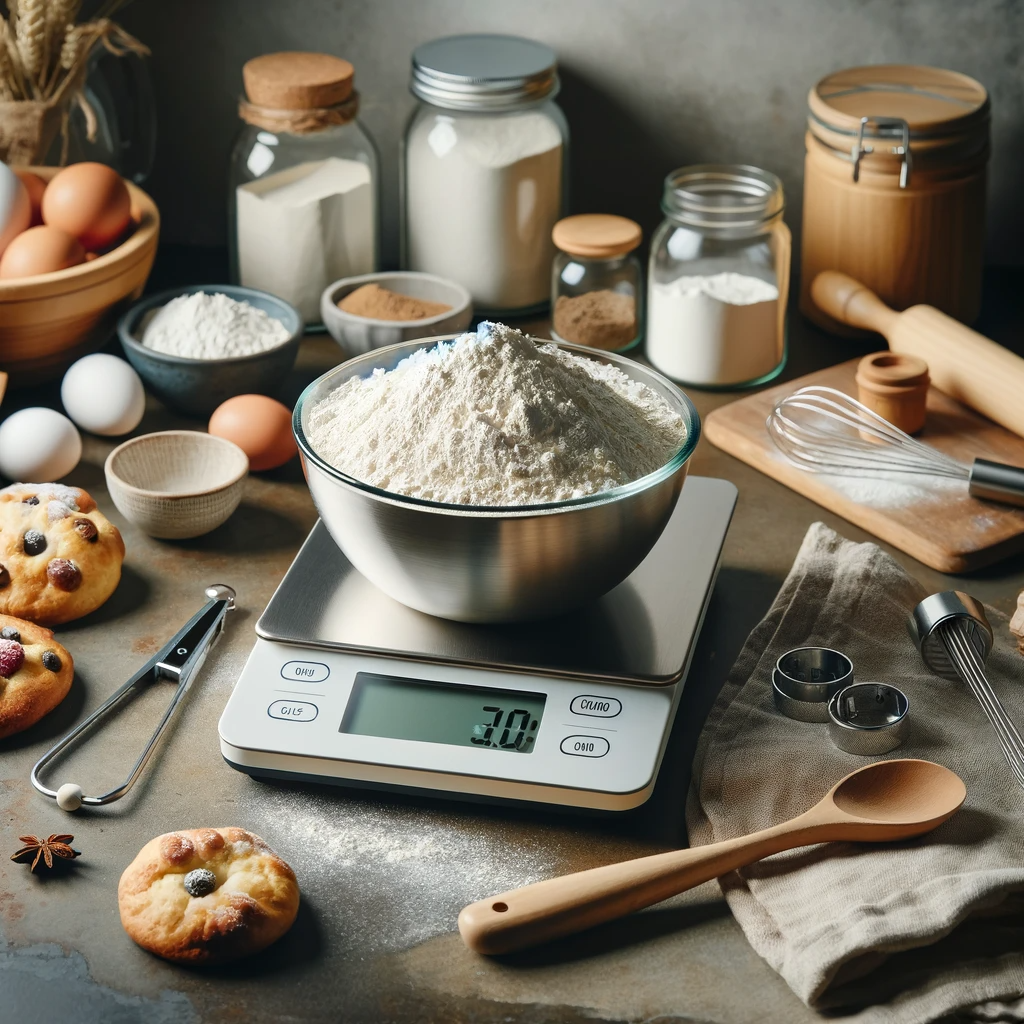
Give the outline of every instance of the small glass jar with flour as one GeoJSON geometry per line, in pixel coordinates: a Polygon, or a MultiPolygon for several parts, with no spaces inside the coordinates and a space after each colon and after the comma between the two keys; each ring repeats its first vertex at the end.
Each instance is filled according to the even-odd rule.
{"type": "Polygon", "coordinates": [[[772,173],[747,165],[699,165],[676,170],[667,176],[661,205],[666,218],[653,236],[649,263],[646,335],[648,359],[657,369],[679,382],[708,389],[732,389],[760,385],[780,374],[786,360],[786,313],[791,251],[790,233],[783,221],[784,199],[782,182],[772,173]]]}
{"type": "Polygon", "coordinates": [[[643,240],[640,225],[625,217],[602,214],[583,214],[564,218],[555,225],[552,236],[558,250],[552,267],[552,335],[553,339],[621,353],[639,344],[641,335],[642,267],[634,252],[643,240]]]}
{"type": "Polygon", "coordinates": [[[231,160],[229,210],[232,272],[236,283],[268,291],[297,307],[308,325],[321,325],[320,302],[324,289],[337,279],[377,270],[379,167],[375,144],[356,119],[359,98],[353,89],[354,69],[349,62],[326,54],[290,53],[267,54],[248,61],[242,69],[246,95],[239,103],[239,114],[245,124],[235,146],[231,160]]]}
{"type": "Polygon", "coordinates": [[[548,47],[526,39],[496,35],[465,35],[436,40],[419,46],[412,55],[411,90],[420,102],[407,127],[402,154],[403,202],[403,262],[406,269],[432,273],[458,282],[470,291],[476,312],[503,316],[543,311],[550,300],[550,267],[555,250],[550,235],[564,208],[568,137],[567,120],[553,101],[559,86],[555,53],[548,47]]]}

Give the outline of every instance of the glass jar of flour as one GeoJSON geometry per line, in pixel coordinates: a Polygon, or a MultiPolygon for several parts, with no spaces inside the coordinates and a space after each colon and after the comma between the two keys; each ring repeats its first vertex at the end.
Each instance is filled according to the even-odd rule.
{"type": "Polygon", "coordinates": [[[747,165],[699,165],[676,170],[666,177],[661,205],[666,218],[653,236],[649,263],[646,335],[648,359],[657,369],[681,383],[712,389],[730,389],[760,385],[780,374],[786,360],[785,320],[790,268],[791,238],[783,219],[784,197],[780,179],[766,171],[747,165]]]}
{"type": "Polygon", "coordinates": [[[403,262],[406,269],[428,272],[457,281],[470,291],[476,311],[490,315],[508,315],[542,311],[548,305],[553,245],[550,234],[564,207],[568,141],[567,120],[553,101],[559,87],[556,58],[551,48],[526,39],[497,35],[465,35],[436,40],[419,46],[412,54],[411,90],[420,102],[407,127],[402,154],[403,200],[403,262]]]}
{"type": "Polygon", "coordinates": [[[230,160],[229,235],[233,278],[237,283],[271,292],[296,306],[309,326],[321,324],[320,299],[325,287],[337,279],[376,271],[378,256],[378,156],[373,141],[357,121],[358,97],[353,88],[354,69],[348,61],[324,54],[290,52],[265,55],[248,61],[242,69],[246,95],[239,103],[239,115],[245,123],[230,160]]]}

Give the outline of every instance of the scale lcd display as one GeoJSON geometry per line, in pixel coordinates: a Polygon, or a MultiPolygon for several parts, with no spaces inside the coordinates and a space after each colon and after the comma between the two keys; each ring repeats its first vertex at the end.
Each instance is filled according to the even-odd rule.
{"type": "Polygon", "coordinates": [[[492,750],[528,753],[533,751],[546,700],[546,694],[448,684],[358,672],[340,729],[346,733],[456,745],[492,750]]]}

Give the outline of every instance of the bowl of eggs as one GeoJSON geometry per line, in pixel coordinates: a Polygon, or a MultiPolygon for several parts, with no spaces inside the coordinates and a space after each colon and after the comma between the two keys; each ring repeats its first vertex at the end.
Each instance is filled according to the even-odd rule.
{"type": "Polygon", "coordinates": [[[34,384],[58,376],[65,367],[106,340],[123,309],[141,294],[154,261],[159,231],[159,213],[150,196],[105,165],[88,162],[61,168],[12,168],[0,163],[0,362],[14,386],[34,384]]]}

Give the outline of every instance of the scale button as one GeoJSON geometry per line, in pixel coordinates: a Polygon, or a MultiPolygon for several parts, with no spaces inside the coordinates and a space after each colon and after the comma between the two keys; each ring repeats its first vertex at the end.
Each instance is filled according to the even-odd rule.
{"type": "Polygon", "coordinates": [[[288,680],[306,682],[320,682],[326,680],[331,672],[326,664],[313,662],[299,661],[289,661],[281,668],[281,676],[288,680]]]}
{"type": "Polygon", "coordinates": [[[561,743],[560,750],[567,755],[599,758],[604,756],[609,752],[610,746],[609,741],[602,737],[572,735],[565,738],[561,743]]]}
{"type": "Polygon", "coordinates": [[[282,720],[296,722],[311,722],[318,716],[318,709],[316,705],[308,702],[302,702],[279,700],[271,704],[267,711],[270,717],[282,720]]]}
{"type": "Polygon", "coordinates": [[[609,718],[616,717],[622,710],[622,704],[618,699],[610,697],[600,697],[592,695],[578,695],[571,701],[570,710],[573,714],[592,717],[609,718]]]}

